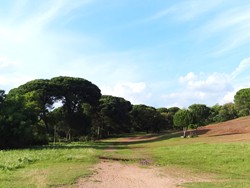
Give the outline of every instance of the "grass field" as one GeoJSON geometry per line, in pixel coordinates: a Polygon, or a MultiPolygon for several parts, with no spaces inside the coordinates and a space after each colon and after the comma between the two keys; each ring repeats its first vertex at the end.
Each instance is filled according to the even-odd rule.
{"type": "Polygon", "coordinates": [[[97,145],[94,143],[84,143],[80,142],[78,143],[64,144],[60,144],[41,147],[34,148],[30,149],[14,150],[4,151],[0,151],[0,187],[8,188],[19,187],[37,187],[41,188],[46,187],[50,187],[67,184],[71,184],[75,182],[79,177],[88,176],[91,172],[90,167],[98,161],[98,156],[101,152],[103,145],[97,145]]]}
{"type": "Polygon", "coordinates": [[[18,150],[0,151],[0,187],[54,187],[62,185],[73,184],[80,177],[88,176],[91,172],[91,167],[98,162],[100,156],[108,158],[120,159],[124,159],[133,163],[145,159],[150,161],[150,165],[160,166],[163,168],[170,168],[174,171],[176,169],[181,170],[190,174],[207,176],[211,178],[209,182],[186,183],[184,186],[189,188],[216,187],[220,188],[225,187],[231,187],[235,188],[246,187],[250,187],[250,150],[249,133],[246,128],[250,127],[250,118],[244,121],[244,132],[240,134],[239,130],[243,128],[238,123],[241,119],[234,123],[230,122],[230,127],[225,128],[228,124],[218,126],[216,125],[204,129],[210,129],[217,135],[212,135],[211,131],[195,138],[181,139],[179,133],[167,133],[159,135],[127,135],[124,137],[111,139],[96,143],[92,142],[86,143],[81,142],[77,143],[52,145],[30,149],[18,150]],[[235,129],[239,133],[233,134],[231,127],[237,125],[239,129],[235,129]],[[231,130],[230,134],[224,134],[226,130],[231,130]],[[248,125],[245,124],[248,120],[248,125]]]}
{"type": "Polygon", "coordinates": [[[204,182],[185,184],[186,187],[219,187],[217,188],[226,187],[250,187],[250,143],[245,142],[243,143],[239,142],[235,143],[214,143],[214,141],[203,137],[184,139],[178,137],[174,138],[167,136],[162,136],[150,141],[132,142],[125,143],[118,141],[114,141],[113,146],[118,148],[112,157],[119,158],[131,159],[131,161],[138,161],[142,159],[146,159],[152,161],[153,165],[164,167],[174,167],[177,169],[183,169],[194,174],[205,174],[212,177],[210,182],[204,182]]]}

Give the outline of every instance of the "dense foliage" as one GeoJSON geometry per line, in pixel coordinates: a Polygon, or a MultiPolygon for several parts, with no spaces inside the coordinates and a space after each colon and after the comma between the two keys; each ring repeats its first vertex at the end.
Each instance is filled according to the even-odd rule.
{"type": "Polygon", "coordinates": [[[65,140],[66,141],[104,138],[115,134],[135,132],[152,132],[157,133],[163,130],[196,128],[215,122],[220,122],[236,118],[240,116],[249,115],[250,103],[250,89],[243,89],[237,92],[235,96],[235,103],[231,103],[209,107],[203,104],[193,104],[187,109],[181,109],[177,107],[165,108],[156,108],[144,105],[133,105],[125,99],[120,97],[101,95],[100,89],[95,85],[89,81],[81,78],[67,77],[60,76],[50,79],[36,79],[11,90],[6,95],[4,90],[0,90],[0,149],[24,147],[39,144],[45,144],[51,141],[65,140]]]}
{"type": "Polygon", "coordinates": [[[242,116],[250,115],[250,88],[244,88],[246,89],[242,89],[237,92],[234,98],[235,106],[238,111],[239,111],[239,115],[242,116]]]}
{"type": "Polygon", "coordinates": [[[190,124],[191,125],[194,121],[194,117],[193,113],[189,110],[183,109],[184,110],[179,110],[174,116],[173,122],[174,120],[174,125],[179,128],[182,128],[183,130],[183,137],[186,137],[186,132],[190,124]]]}

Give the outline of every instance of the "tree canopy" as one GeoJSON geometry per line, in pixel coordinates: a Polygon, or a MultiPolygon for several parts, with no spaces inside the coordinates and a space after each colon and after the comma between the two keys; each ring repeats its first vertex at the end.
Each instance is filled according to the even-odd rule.
{"type": "Polygon", "coordinates": [[[210,113],[210,108],[203,104],[194,104],[190,106],[189,107],[189,108],[193,115],[193,123],[197,125],[197,126],[201,126],[206,125],[208,117],[209,117],[210,113]]]}
{"type": "Polygon", "coordinates": [[[244,88],[246,89],[242,89],[238,91],[234,97],[235,106],[238,111],[239,111],[239,115],[242,116],[250,115],[250,88],[244,88]]]}
{"type": "Polygon", "coordinates": [[[133,105],[124,98],[107,95],[102,95],[100,89],[96,85],[85,79],[65,76],[60,76],[49,79],[38,79],[30,81],[18,87],[11,90],[6,95],[4,90],[0,90],[0,149],[25,147],[37,144],[45,144],[51,141],[63,140],[68,141],[75,140],[98,139],[107,137],[111,135],[134,132],[137,131],[149,133],[158,133],[163,130],[174,129],[183,129],[183,133],[185,138],[188,127],[195,128],[215,122],[222,122],[242,116],[249,115],[250,107],[250,88],[243,89],[237,92],[234,99],[234,103],[229,103],[222,105],[216,105],[209,107],[203,104],[191,104],[188,109],[181,109],[177,107],[164,108],[156,108],[142,104],[138,105],[133,105]]]}
{"type": "Polygon", "coordinates": [[[193,115],[191,111],[186,109],[182,109],[175,113],[173,120],[174,122],[175,127],[180,128],[184,129],[183,130],[183,137],[186,137],[186,132],[189,126],[189,125],[193,123],[194,119],[193,115]]]}

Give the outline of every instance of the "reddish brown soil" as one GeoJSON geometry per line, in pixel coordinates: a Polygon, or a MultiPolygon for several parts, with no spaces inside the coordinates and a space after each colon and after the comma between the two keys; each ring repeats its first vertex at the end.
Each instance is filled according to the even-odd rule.
{"type": "Polygon", "coordinates": [[[206,178],[186,175],[188,173],[181,170],[174,169],[174,174],[173,169],[150,167],[146,168],[142,168],[137,165],[131,164],[126,164],[115,161],[102,160],[95,168],[95,174],[88,178],[82,179],[78,181],[77,187],[82,188],[151,188],[155,187],[160,188],[173,188],[182,187],[181,184],[188,182],[210,181],[206,178]]]}
{"type": "MultiPolygon", "coordinates": [[[[193,173],[189,173],[181,169],[176,168],[172,169],[167,167],[163,168],[160,168],[152,166],[148,166],[148,168],[141,168],[140,166],[133,164],[126,164],[113,160],[109,160],[103,159],[94,169],[95,173],[91,177],[87,178],[80,179],[74,187],[95,188],[117,188],[115,187],[124,188],[130,187],[133,188],[149,188],[154,187],[161,188],[166,187],[170,188],[181,187],[181,184],[188,182],[198,182],[211,181],[212,178],[208,176],[200,174],[195,177],[193,173]]],[[[201,141],[214,142],[250,142],[250,116],[225,122],[211,125],[199,128],[197,132],[201,141]]],[[[148,135],[144,136],[139,136],[123,138],[117,139],[118,142],[133,142],[149,140],[157,140],[160,136],[152,135],[148,135]]],[[[108,151],[115,152],[115,150],[111,145],[108,151]]]]}
{"type": "Polygon", "coordinates": [[[229,121],[215,124],[210,125],[202,127],[198,129],[198,134],[202,137],[209,137],[213,138],[214,141],[236,142],[241,141],[239,142],[246,141],[250,141],[250,116],[246,116],[248,117],[244,117],[229,121]]]}

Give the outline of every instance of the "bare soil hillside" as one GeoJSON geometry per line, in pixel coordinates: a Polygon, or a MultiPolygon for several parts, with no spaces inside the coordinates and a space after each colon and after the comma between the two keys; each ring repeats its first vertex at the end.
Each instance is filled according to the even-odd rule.
{"type": "Polygon", "coordinates": [[[244,117],[225,122],[214,124],[202,127],[198,129],[198,134],[203,137],[214,137],[213,140],[216,141],[220,140],[223,141],[231,142],[244,141],[250,141],[250,116],[246,116],[248,117],[244,117]],[[215,137],[218,137],[217,140],[215,137]]]}

